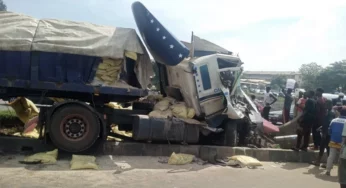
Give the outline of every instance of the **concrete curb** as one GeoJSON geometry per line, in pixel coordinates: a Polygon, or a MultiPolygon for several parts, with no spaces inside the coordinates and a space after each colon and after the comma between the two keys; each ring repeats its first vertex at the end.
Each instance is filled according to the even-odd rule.
{"type": "MultiPolygon", "coordinates": [[[[240,147],[209,146],[191,145],[186,146],[182,145],[155,144],[141,143],[117,142],[111,141],[113,142],[107,142],[103,144],[103,148],[100,154],[109,155],[117,155],[140,156],[170,156],[172,152],[181,153],[191,154],[211,163],[215,163],[215,159],[220,159],[228,157],[235,155],[245,155],[253,157],[261,161],[284,162],[296,162],[307,163],[315,160],[318,156],[318,152],[308,151],[310,152],[296,152],[291,150],[279,149],[272,149],[266,148],[260,149],[256,149],[240,147]]],[[[323,161],[325,161],[325,155],[323,161]]]]}
{"type": "MultiPolygon", "coordinates": [[[[173,152],[191,154],[211,163],[215,163],[217,159],[221,159],[235,155],[245,155],[253,157],[261,161],[284,162],[298,162],[307,163],[315,160],[318,156],[318,152],[297,152],[285,149],[269,149],[271,148],[256,149],[240,147],[208,146],[200,145],[181,145],[159,144],[155,144],[132,142],[123,142],[107,141],[98,145],[91,151],[86,152],[85,154],[95,155],[95,153],[99,155],[114,155],[137,156],[170,156],[173,152]]],[[[23,152],[23,147],[32,148],[31,152],[40,152],[52,150],[54,146],[44,144],[41,140],[31,139],[30,140],[18,138],[8,137],[1,140],[5,140],[6,145],[0,146],[0,151],[5,152],[23,152]]],[[[325,155],[322,161],[326,161],[326,153],[325,155]]]]}

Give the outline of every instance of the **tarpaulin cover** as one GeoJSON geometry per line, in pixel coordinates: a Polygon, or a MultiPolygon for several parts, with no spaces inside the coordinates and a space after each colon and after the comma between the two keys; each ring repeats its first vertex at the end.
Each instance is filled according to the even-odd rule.
{"type": "Polygon", "coordinates": [[[144,48],[134,29],[104,26],[97,25],[89,23],[68,21],[63,20],[45,19],[39,20],[23,15],[10,12],[0,12],[0,38],[1,50],[27,51],[31,50],[49,52],[69,53],[73,54],[93,56],[115,58],[113,59],[123,58],[126,51],[134,52],[140,54],[144,54],[144,48]]]}
{"type": "MultiPolygon", "coordinates": [[[[98,57],[116,59],[125,59],[125,57],[133,59],[135,63],[133,69],[142,88],[145,89],[150,82],[150,78],[153,74],[151,61],[147,52],[139,37],[134,29],[104,26],[81,22],[50,19],[44,19],[40,20],[27,16],[15,13],[5,11],[0,13],[0,51],[7,51],[26,52],[35,51],[51,53],[81,55],[92,57],[98,57]]],[[[109,84],[106,85],[114,86],[109,84]]]]}
{"type": "Polygon", "coordinates": [[[31,17],[10,12],[0,12],[0,50],[17,51],[30,51],[32,42],[35,35],[35,32],[38,25],[39,20],[31,17]]]}

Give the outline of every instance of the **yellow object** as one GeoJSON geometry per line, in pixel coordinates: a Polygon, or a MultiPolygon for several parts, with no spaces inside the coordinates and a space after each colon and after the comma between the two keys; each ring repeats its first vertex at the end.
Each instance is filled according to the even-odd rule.
{"type": "Polygon", "coordinates": [[[183,154],[181,153],[177,154],[174,152],[173,152],[168,160],[168,164],[173,165],[182,165],[191,163],[195,157],[194,155],[187,154],[183,154]]]}
{"type": "Polygon", "coordinates": [[[33,102],[23,97],[19,97],[9,104],[14,110],[19,119],[24,123],[26,123],[32,118],[39,115],[39,111],[33,102]]]}
{"type": "Polygon", "coordinates": [[[170,104],[171,103],[167,100],[161,100],[163,101],[159,101],[159,102],[155,104],[154,109],[155,110],[164,111],[168,109],[170,104]]]}
{"type": "Polygon", "coordinates": [[[164,111],[156,110],[155,110],[149,113],[149,117],[160,118],[171,118],[173,115],[171,110],[169,109],[168,109],[164,111]]]}
{"type": "Polygon", "coordinates": [[[37,129],[35,129],[32,131],[27,133],[23,133],[22,135],[23,137],[32,138],[37,138],[35,139],[39,138],[39,131],[38,133],[37,129]]]}
{"type": "Polygon", "coordinates": [[[195,115],[195,110],[192,108],[187,108],[187,118],[192,119],[195,115]]]}
{"type": "Polygon", "coordinates": [[[122,64],[123,60],[121,59],[115,59],[103,58],[103,59],[102,63],[100,63],[96,72],[96,77],[101,80],[107,84],[111,84],[117,81],[118,81],[120,72],[122,67],[122,64]]]}
{"type": "Polygon", "coordinates": [[[123,139],[114,137],[112,136],[107,136],[107,141],[116,141],[120,142],[124,140],[123,139]]]}
{"type": "Polygon", "coordinates": [[[256,159],[255,158],[243,155],[234,155],[236,156],[229,157],[228,160],[227,165],[232,166],[236,165],[240,165],[242,167],[254,167],[263,166],[261,162],[256,159]]]}
{"type": "Polygon", "coordinates": [[[334,148],[341,149],[341,143],[337,143],[332,141],[330,141],[328,145],[329,147],[334,148]]]}
{"type": "Polygon", "coordinates": [[[89,169],[98,169],[98,166],[95,161],[96,161],[96,158],[94,156],[80,155],[72,155],[72,159],[70,163],[70,169],[72,170],[89,169]]]}
{"type": "Polygon", "coordinates": [[[173,105],[172,104],[171,108],[173,115],[178,118],[188,118],[188,110],[185,104],[183,103],[178,103],[173,105]]]}
{"type": "Polygon", "coordinates": [[[107,104],[105,105],[107,106],[114,109],[122,109],[122,106],[115,102],[110,102],[107,104]]]}
{"type": "Polygon", "coordinates": [[[24,162],[29,162],[27,163],[34,162],[39,162],[43,164],[52,164],[56,163],[58,155],[58,151],[56,148],[55,150],[48,152],[41,153],[37,153],[35,154],[24,158],[24,162]]]}
{"type": "Polygon", "coordinates": [[[137,53],[133,52],[125,51],[125,56],[134,60],[137,61],[137,53]]]}
{"type": "Polygon", "coordinates": [[[170,104],[175,104],[176,103],[176,99],[175,99],[171,97],[166,97],[161,100],[168,100],[170,104]]]}
{"type": "Polygon", "coordinates": [[[132,132],[128,132],[119,130],[118,125],[116,125],[112,124],[111,127],[112,132],[117,134],[120,135],[128,137],[132,137],[133,136],[132,132]]]}

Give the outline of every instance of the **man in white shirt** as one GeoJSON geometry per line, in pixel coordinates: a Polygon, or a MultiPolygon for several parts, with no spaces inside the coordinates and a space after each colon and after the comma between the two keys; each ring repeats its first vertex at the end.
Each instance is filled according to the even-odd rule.
{"type": "Polygon", "coordinates": [[[277,101],[277,99],[271,92],[271,87],[267,86],[269,87],[266,87],[266,93],[264,95],[264,101],[263,99],[264,106],[263,110],[262,115],[264,119],[269,120],[269,114],[271,107],[271,105],[277,101]]]}

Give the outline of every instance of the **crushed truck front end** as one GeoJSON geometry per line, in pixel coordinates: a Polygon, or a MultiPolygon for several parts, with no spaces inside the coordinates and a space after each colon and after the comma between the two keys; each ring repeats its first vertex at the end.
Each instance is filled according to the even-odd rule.
{"type": "MultiPolygon", "coordinates": [[[[234,140],[238,140],[238,143],[245,143],[245,139],[249,136],[252,130],[256,129],[262,125],[262,119],[255,105],[240,87],[240,80],[243,70],[241,61],[239,57],[231,55],[217,54],[214,54],[197,58],[186,59],[176,66],[166,66],[167,88],[174,88],[179,90],[186,105],[194,109],[196,113],[196,119],[206,123],[205,127],[201,131],[206,137],[215,133],[220,137],[224,137],[219,134],[220,130],[226,131],[228,125],[236,127],[231,129],[233,140],[227,144],[232,146],[237,145],[234,140]]],[[[168,96],[173,94],[168,92],[168,96]]],[[[165,91],[173,91],[171,89],[165,91]]]]}

